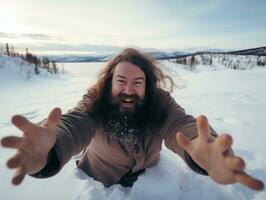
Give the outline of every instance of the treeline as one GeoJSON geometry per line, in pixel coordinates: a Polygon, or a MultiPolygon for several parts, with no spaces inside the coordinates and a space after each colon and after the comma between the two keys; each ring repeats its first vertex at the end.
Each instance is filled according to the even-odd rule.
{"type": "Polygon", "coordinates": [[[211,53],[209,54],[194,54],[181,56],[173,60],[175,63],[184,65],[188,66],[191,71],[193,71],[194,70],[196,65],[208,65],[210,66],[214,64],[216,65],[219,64],[223,65],[227,68],[236,69],[243,69],[246,67],[244,66],[252,67],[257,66],[261,67],[265,67],[266,65],[266,56],[262,56],[244,55],[240,55],[220,54],[215,54],[211,53]]]}
{"type": "Polygon", "coordinates": [[[29,52],[28,48],[26,48],[26,50],[25,54],[16,52],[14,46],[11,47],[10,48],[8,42],[7,44],[6,42],[5,47],[1,46],[0,56],[2,54],[12,57],[15,57],[20,58],[29,64],[29,65],[32,64],[35,66],[34,70],[37,75],[40,73],[40,69],[43,69],[52,74],[56,74],[59,73],[59,70],[55,61],[49,61],[51,60],[47,57],[38,58],[35,54],[29,52]]]}
{"type": "Polygon", "coordinates": [[[177,64],[181,64],[189,66],[190,70],[193,71],[196,65],[200,64],[207,65],[212,65],[213,61],[212,62],[212,57],[206,57],[202,55],[201,55],[199,60],[193,53],[192,55],[188,56],[181,57],[176,59],[175,61],[177,64]]]}

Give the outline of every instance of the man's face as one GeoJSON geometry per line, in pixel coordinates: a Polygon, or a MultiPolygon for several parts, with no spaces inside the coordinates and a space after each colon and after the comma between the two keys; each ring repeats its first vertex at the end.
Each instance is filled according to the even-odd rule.
{"type": "Polygon", "coordinates": [[[146,79],[144,72],[137,66],[131,63],[124,61],[120,62],[119,62],[115,68],[112,80],[112,88],[111,92],[112,100],[112,104],[118,105],[121,111],[122,110],[123,111],[134,112],[137,106],[142,104],[144,100],[145,95],[146,79]]]}

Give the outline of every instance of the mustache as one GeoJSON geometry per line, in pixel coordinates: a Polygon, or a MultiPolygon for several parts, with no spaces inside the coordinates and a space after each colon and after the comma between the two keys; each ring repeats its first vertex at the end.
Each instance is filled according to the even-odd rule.
{"type": "Polygon", "coordinates": [[[128,95],[124,93],[119,93],[117,97],[121,99],[128,98],[133,99],[135,101],[140,101],[140,100],[139,96],[135,94],[129,95],[128,95]]]}

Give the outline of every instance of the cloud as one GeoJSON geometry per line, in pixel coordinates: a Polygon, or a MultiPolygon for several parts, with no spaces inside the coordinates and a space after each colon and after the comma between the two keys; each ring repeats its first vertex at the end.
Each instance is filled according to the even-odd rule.
{"type": "Polygon", "coordinates": [[[19,37],[15,34],[10,33],[0,32],[0,38],[16,38],[19,37]]]}
{"type": "Polygon", "coordinates": [[[2,32],[0,32],[0,38],[10,38],[23,39],[40,40],[48,41],[53,40],[62,41],[66,39],[62,36],[54,36],[43,34],[30,33],[18,34],[2,32]]]}
{"type": "Polygon", "coordinates": [[[87,52],[94,51],[104,51],[111,52],[116,51],[121,49],[121,47],[108,45],[99,45],[81,44],[71,44],[53,43],[41,43],[38,48],[42,49],[43,50],[49,50],[53,51],[54,50],[59,51],[57,50],[72,51],[89,51],[87,52]]]}
{"type": "Polygon", "coordinates": [[[28,33],[24,34],[19,35],[24,38],[27,38],[35,40],[56,40],[61,41],[59,40],[63,40],[65,39],[61,36],[53,36],[42,34],[41,34],[28,33]]]}
{"type": "Polygon", "coordinates": [[[95,53],[114,53],[122,50],[123,47],[108,45],[100,45],[80,44],[69,44],[57,43],[49,42],[27,43],[21,42],[23,43],[13,43],[13,44],[15,48],[16,49],[20,51],[24,51],[25,48],[27,48],[31,51],[39,53],[42,52],[58,53],[62,54],[59,52],[70,54],[74,54],[77,52],[85,54],[88,53],[88,54],[95,53]]]}

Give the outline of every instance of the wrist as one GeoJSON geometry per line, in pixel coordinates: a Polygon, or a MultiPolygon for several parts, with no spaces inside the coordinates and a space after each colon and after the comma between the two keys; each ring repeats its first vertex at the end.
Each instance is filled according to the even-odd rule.
{"type": "Polygon", "coordinates": [[[208,176],[209,174],[209,172],[201,167],[193,160],[189,154],[185,151],[185,156],[186,162],[191,169],[197,173],[203,175],[208,176]]]}
{"type": "Polygon", "coordinates": [[[29,175],[36,178],[46,178],[50,177],[54,175],[59,171],[60,167],[60,163],[55,151],[54,146],[49,152],[47,156],[45,157],[47,158],[45,163],[43,167],[37,172],[32,174],[29,175]]]}

